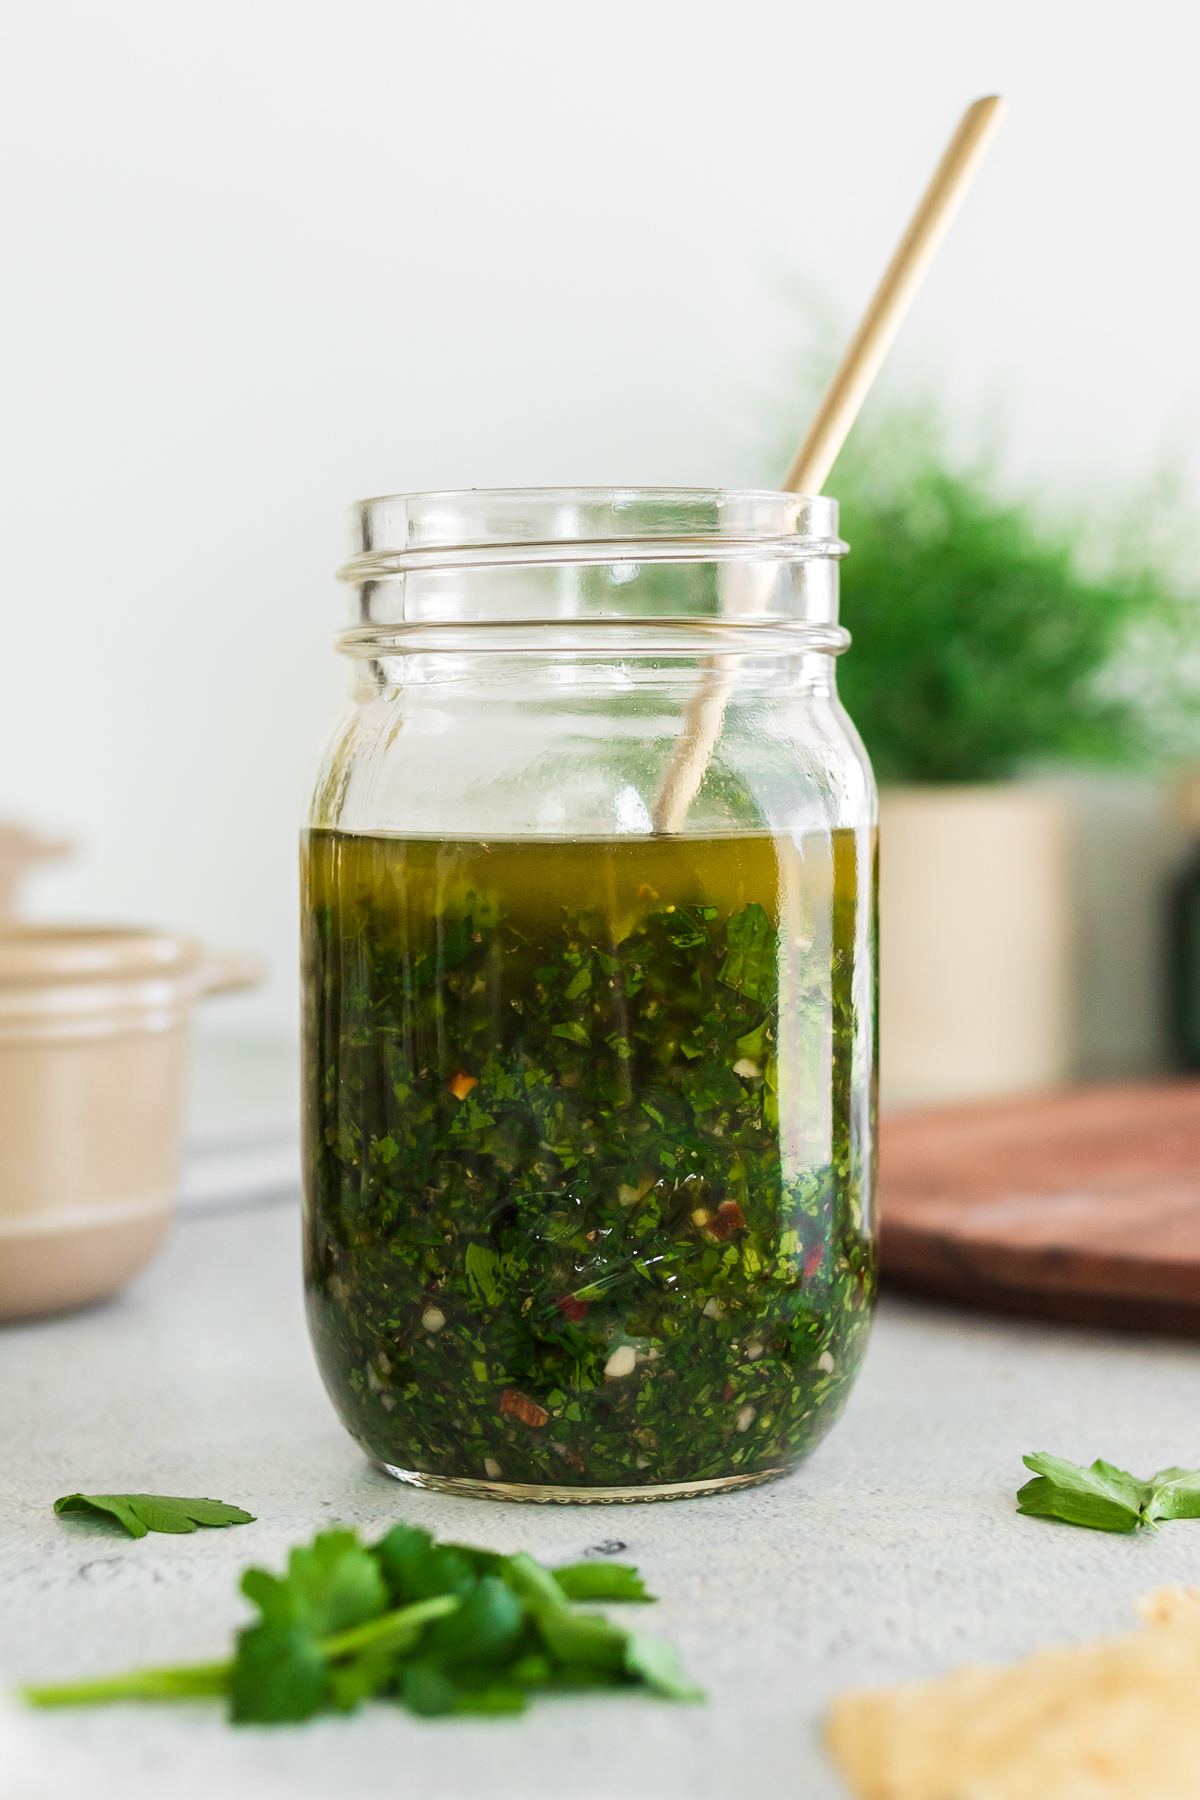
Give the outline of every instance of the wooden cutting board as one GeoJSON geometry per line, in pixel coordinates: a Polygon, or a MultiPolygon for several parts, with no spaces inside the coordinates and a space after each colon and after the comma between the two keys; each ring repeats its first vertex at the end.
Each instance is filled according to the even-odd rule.
{"type": "Polygon", "coordinates": [[[880,1178],[883,1281],[979,1307],[1072,1322],[1200,1336],[1200,1079],[1088,1085],[1029,1098],[926,1111],[886,1119],[881,1127],[880,1178]]]}

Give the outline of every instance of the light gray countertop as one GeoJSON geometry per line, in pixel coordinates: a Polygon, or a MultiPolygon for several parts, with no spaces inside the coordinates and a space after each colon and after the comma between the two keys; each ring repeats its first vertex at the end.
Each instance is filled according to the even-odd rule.
{"type": "Polygon", "coordinates": [[[1134,1597],[1168,1581],[1200,1581],[1200,1522],[1134,1540],[1023,1519],[1013,1512],[1022,1451],[1043,1448],[1081,1460],[1101,1455],[1141,1473],[1171,1463],[1200,1464],[1200,1347],[994,1320],[895,1298],[885,1301],[863,1374],[844,1420],[796,1477],[739,1495],[661,1505],[593,1508],[499,1505],[410,1492],[372,1470],[340,1427],[323,1392],[304,1335],[294,1204],[186,1219],[159,1263],[117,1301],[88,1312],[0,1332],[0,1678],[53,1680],[223,1655],[246,1609],[235,1588],[246,1563],[280,1564],[289,1545],[334,1519],[375,1531],[401,1516],[462,1540],[530,1550],[553,1562],[614,1539],[662,1598],[653,1619],[711,1695],[704,1707],[630,1696],[542,1700],[521,1720],[420,1721],[384,1704],[300,1728],[230,1729],[215,1703],[33,1714],[10,1704],[0,1711],[0,1800],[286,1800],[401,1797],[572,1800],[823,1800],[843,1792],[820,1749],[817,1729],[827,1695],[848,1687],[936,1673],[965,1660],[1008,1660],[1039,1645],[1132,1626],[1134,1597]],[[55,1518],[52,1499],[69,1490],[207,1494],[246,1505],[259,1521],[241,1529],[130,1541],[98,1521],[55,1518]]]}

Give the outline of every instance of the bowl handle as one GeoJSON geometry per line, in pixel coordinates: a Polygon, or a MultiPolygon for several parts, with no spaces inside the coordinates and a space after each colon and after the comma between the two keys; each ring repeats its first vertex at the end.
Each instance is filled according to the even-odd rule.
{"type": "Polygon", "coordinates": [[[244,990],[258,985],[264,977],[264,966],[262,960],[249,954],[228,953],[208,955],[198,970],[197,989],[202,997],[244,990]]]}

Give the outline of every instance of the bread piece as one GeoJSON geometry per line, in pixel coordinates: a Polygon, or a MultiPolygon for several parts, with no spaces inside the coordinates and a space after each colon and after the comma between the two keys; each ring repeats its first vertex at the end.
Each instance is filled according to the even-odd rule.
{"type": "Polygon", "coordinates": [[[851,1786],[865,1800],[1200,1800],[1200,1590],[1164,1589],[1140,1603],[1147,1628],[1094,1644],[1043,1651],[1007,1669],[966,1667],[941,1680],[842,1696],[831,1707],[825,1743],[851,1786]]]}

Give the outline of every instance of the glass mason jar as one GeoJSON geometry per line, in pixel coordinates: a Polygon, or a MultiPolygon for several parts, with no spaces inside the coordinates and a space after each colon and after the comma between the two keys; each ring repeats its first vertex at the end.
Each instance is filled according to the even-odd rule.
{"type": "Polygon", "coordinates": [[[350,696],[320,770],[304,845],[306,1284],[315,1352],[340,1417],[371,1459],[400,1480],[445,1491],[538,1500],[650,1499],[740,1487],[788,1472],[838,1417],[863,1353],[875,1297],[875,790],[865,752],[836,695],[834,658],[849,642],[837,619],[837,503],[774,492],[513,489],[368,500],[353,511],[350,696]]]}

